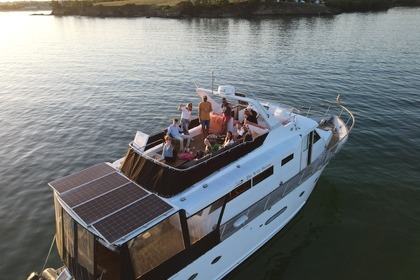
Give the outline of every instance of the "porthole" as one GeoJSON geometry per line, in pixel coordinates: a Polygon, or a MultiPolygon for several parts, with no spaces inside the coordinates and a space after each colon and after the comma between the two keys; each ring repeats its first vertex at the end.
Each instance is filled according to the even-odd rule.
{"type": "Polygon", "coordinates": [[[196,273],[192,275],[188,278],[188,280],[192,280],[196,278],[198,275],[198,273],[196,273]]]}
{"type": "Polygon", "coordinates": [[[215,258],[211,263],[211,264],[215,264],[216,263],[220,260],[221,256],[219,256],[215,258]]]}
{"type": "Polygon", "coordinates": [[[300,197],[306,192],[304,191],[302,191],[299,196],[300,197]]]}

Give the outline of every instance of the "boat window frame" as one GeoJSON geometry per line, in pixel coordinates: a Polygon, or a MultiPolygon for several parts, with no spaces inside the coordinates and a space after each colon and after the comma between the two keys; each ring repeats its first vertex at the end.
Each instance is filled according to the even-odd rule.
{"type": "Polygon", "coordinates": [[[294,159],[294,153],[291,154],[282,159],[281,164],[281,166],[283,166],[289,162],[294,159]]]}
{"type": "Polygon", "coordinates": [[[312,143],[315,144],[319,139],[320,141],[321,137],[316,130],[313,130],[313,138],[312,142],[313,141],[312,143]]]}
{"type": "Polygon", "coordinates": [[[266,179],[274,174],[274,166],[272,165],[270,166],[261,172],[256,175],[252,177],[252,186],[256,186],[257,185],[266,179]]]}
{"type": "Polygon", "coordinates": [[[185,250],[188,245],[184,237],[184,232],[183,221],[184,217],[179,210],[158,223],[152,226],[143,232],[127,242],[127,246],[129,257],[131,261],[134,275],[136,279],[140,278],[169,260],[181,252],[185,250]],[[154,252],[154,256],[158,258],[158,260],[155,259],[149,262],[141,263],[140,260],[143,260],[142,256],[147,255],[156,247],[160,248],[159,252],[154,252]],[[172,234],[168,234],[170,238],[163,238],[161,233],[168,233],[168,230],[162,230],[163,227],[171,226],[172,234]],[[145,249],[144,245],[149,238],[154,238],[153,243],[150,247],[145,249]],[[176,246],[171,247],[166,244],[162,244],[162,242],[169,242],[176,246]],[[174,221],[178,224],[173,224],[174,221]],[[178,238],[179,243],[175,238],[178,238]],[[138,250],[134,247],[137,246],[138,250]],[[155,237],[151,236],[155,234],[155,237]],[[149,266],[144,266],[145,264],[149,266]]]}
{"type": "Polygon", "coordinates": [[[186,222],[187,226],[190,245],[192,245],[218,229],[220,225],[221,218],[223,214],[225,205],[225,197],[222,197],[193,214],[186,218],[186,222]],[[199,238],[194,238],[192,233],[193,229],[192,219],[195,217],[199,217],[199,219],[204,219],[206,218],[202,215],[211,216],[217,215],[217,221],[211,225],[210,229],[201,234],[199,238]],[[207,214],[205,213],[208,208],[209,210],[207,214]],[[217,210],[219,213],[214,214],[217,210]]]}
{"type": "Polygon", "coordinates": [[[228,202],[236,198],[247,191],[247,190],[251,189],[252,185],[252,183],[251,179],[248,180],[242,183],[228,194],[227,197],[227,201],[225,202],[228,202]]]}

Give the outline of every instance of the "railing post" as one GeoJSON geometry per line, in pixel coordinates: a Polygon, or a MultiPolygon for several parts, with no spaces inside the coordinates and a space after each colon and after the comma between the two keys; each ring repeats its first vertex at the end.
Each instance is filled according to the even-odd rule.
{"type": "Polygon", "coordinates": [[[325,116],[327,116],[330,110],[330,106],[331,107],[329,104],[327,110],[324,115],[325,116]]]}

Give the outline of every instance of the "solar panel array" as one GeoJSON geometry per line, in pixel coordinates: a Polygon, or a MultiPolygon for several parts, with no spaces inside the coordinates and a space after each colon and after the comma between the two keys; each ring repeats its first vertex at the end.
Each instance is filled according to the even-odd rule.
{"type": "Polygon", "coordinates": [[[148,192],[122,175],[117,170],[105,163],[102,163],[82,171],[49,183],[52,188],[57,192],[62,203],[66,205],[65,209],[71,209],[72,213],[79,218],[83,222],[85,227],[93,227],[107,242],[118,244],[122,242],[127,235],[131,234],[156,218],[172,209],[171,206],[154,194],[148,192]]]}

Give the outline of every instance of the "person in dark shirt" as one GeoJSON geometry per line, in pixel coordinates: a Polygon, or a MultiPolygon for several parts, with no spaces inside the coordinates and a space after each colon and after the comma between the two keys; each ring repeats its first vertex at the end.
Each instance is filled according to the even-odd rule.
{"type": "Polygon", "coordinates": [[[227,130],[228,124],[231,118],[232,113],[232,109],[230,103],[227,102],[226,98],[222,98],[222,106],[221,104],[223,120],[222,127],[222,134],[226,135],[227,134],[227,130]]]}
{"type": "Polygon", "coordinates": [[[257,116],[257,112],[250,108],[246,108],[244,111],[244,115],[245,121],[244,123],[248,122],[252,122],[253,123],[258,124],[257,116]]]}

